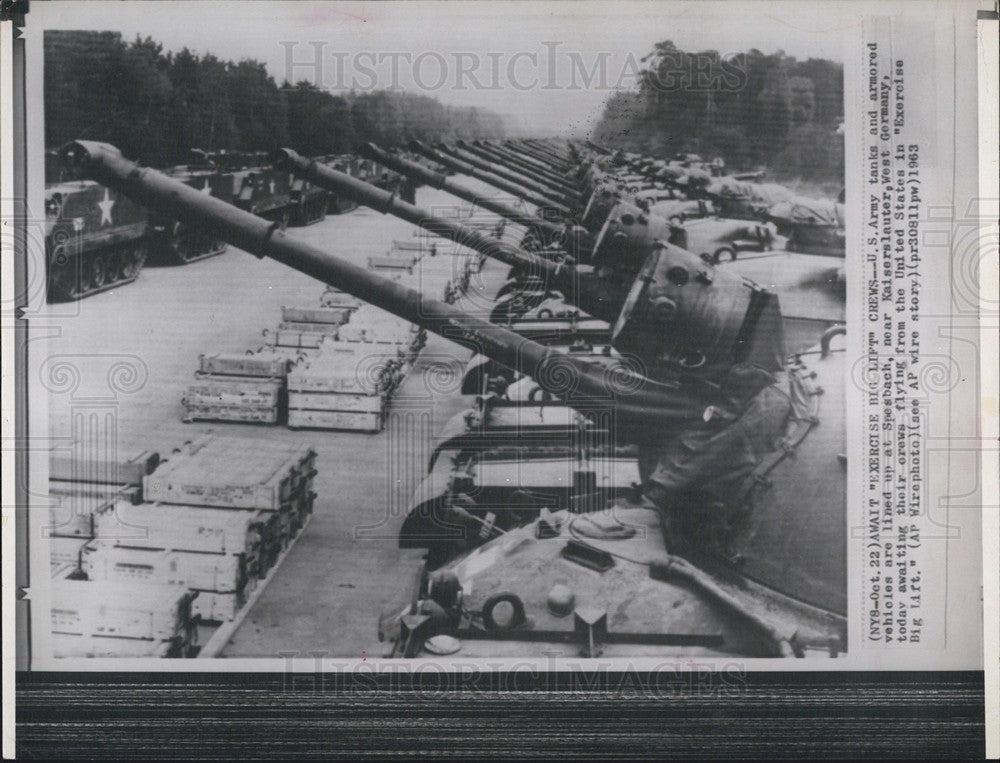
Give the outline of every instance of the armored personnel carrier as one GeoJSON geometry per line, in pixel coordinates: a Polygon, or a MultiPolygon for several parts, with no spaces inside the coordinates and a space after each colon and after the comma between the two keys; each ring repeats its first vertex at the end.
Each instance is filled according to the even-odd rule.
{"type": "Polygon", "coordinates": [[[146,259],[148,247],[146,210],[112,188],[87,180],[75,180],[46,186],[46,224],[47,294],[49,301],[77,300],[130,282],[136,279],[146,259]]]}
{"type": "MultiPolygon", "coordinates": [[[[225,242],[188,227],[170,218],[154,214],[149,220],[151,252],[151,259],[156,262],[174,264],[185,264],[220,254],[226,250],[225,242]]],[[[220,172],[204,151],[192,151],[192,163],[166,169],[165,173],[201,192],[231,203],[234,195],[234,175],[230,172],[220,172]]]]}

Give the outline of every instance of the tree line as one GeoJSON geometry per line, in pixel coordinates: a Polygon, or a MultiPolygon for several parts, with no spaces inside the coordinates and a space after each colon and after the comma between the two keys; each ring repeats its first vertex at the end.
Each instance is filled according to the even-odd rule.
{"type": "Polygon", "coordinates": [[[504,137],[505,121],[498,114],[482,109],[448,106],[430,97],[386,90],[335,95],[308,82],[277,84],[262,62],[246,59],[235,63],[185,49],[165,52],[161,44],[148,37],[126,42],[118,32],[48,31],[44,38],[46,147],[52,149],[74,139],[102,140],[118,146],[125,155],[155,167],[188,162],[190,149],[249,151],[271,150],[277,145],[288,145],[307,155],[350,153],[361,141],[393,145],[414,138],[423,140],[488,139],[504,137]]]}
{"type": "Polygon", "coordinates": [[[699,153],[705,158],[723,157],[731,168],[749,170],[766,166],[773,177],[844,183],[843,113],[843,65],[824,59],[798,60],[781,52],[767,55],[755,49],[737,55],[721,56],[718,51],[685,52],[669,41],[663,41],[642,59],[643,65],[637,88],[612,94],[592,135],[594,141],[663,158],[680,153],[699,153]]]}

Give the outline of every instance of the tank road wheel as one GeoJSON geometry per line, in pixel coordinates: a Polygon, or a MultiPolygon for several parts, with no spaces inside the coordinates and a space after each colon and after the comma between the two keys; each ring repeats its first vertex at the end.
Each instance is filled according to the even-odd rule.
{"type": "Polygon", "coordinates": [[[94,289],[99,289],[104,286],[107,280],[106,260],[106,256],[100,254],[95,256],[90,265],[90,281],[94,289]]]}
{"type": "Polygon", "coordinates": [[[110,252],[106,257],[105,278],[107,283],[113,283],[119,280],[120,278],[124,253],[120,251],[110,252]]]}
{"type": "Polygon", "coordinates": [[[54,247],[50,255],[48,291],[50,300],[67,299],[74,300],[80,296],[81,292],[78,280],[78,270],[79,262],[68,255],[65,246],[60,244],[54,247]]]}
{"type": "Polygon", "coordinates": [[[123,263],[121,273],[122,280],[130,280],[135,278],[145,261],[145,246],[141,241],[132,248],[123,252],[122,259],[123,263]]]}

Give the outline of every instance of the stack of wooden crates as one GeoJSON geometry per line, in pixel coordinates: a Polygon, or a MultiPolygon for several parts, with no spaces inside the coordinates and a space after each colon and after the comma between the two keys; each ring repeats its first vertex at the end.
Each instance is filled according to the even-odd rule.
{"type": "Polygon", "coordinates": [[[97,517],[116,513],[116,507],[134,508],[141,501],[142,479],[158,466],[159,455],[148,451],[126,459],[87,459],[54,449],[49,458],[49,521],[44,533],[49,537],[50,565],[52,577],[50,617],[53,655],[57,657],[187,657],[197,643],[197,619],[191,609],[196,595],[183,585],[167,583],[141,584],[127,580],[112,580],[100,585],[87,580],[82,570],[82,560],[101,535],[108,533],[107,520],[99,524],[97,517]]]}
{"type": "Polygon", "coordinates": [[[195,373],[196,381],[188,387],[182,400],[185,421],[206,420],[275,424],[281,420],[284,412],[286,375],[294,360],[288,352],[269,348],[253,352],[204,354],[199,357],[199,371],[195,373]]]}
{"type": "MultiPolygon", "coordinates": [[[[265,442],[253,439],[206,436],[185,446],[153,470],[127,477],[141,484],[141,501],[135,502],[140,484],[108,485],[105,495],[86,503],[81,496],[74,497],[74,512],[53,522],[51,546],[55,582],[53,625],[59,656],[187,656],[195,647],[197,622],[219,623],[234,619],[259,581],[265,577],[308,519],[314,504],[315,453],[308,445],[265,442]]],[[[78,483],[75,493],[98,493],[90,484],[78,483]]]]}

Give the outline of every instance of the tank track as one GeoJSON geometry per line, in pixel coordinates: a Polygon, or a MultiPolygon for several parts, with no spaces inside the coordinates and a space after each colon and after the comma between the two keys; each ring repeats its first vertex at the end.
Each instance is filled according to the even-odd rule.
{"type": "Polygon", "coordinates": [[[292,226],[302,227],[314,224],[323,220],[327,216],[328,199],[325,194],[304,203],[294,207],[290,222],[292,226]]]}
{"type": "Polygon", "coordinates": [[[164,232],[154,239],[152,250],[153,259],[159,264],[184,265],[221,254],[227,250],[227,244],[220,240],[212,238],[201,233],[194,232],[189,228],[178,223],[174,226],[173,230],[164,232]]]}
{"type": "Polygon", "coordinates": [[[53,254],[49,264],[48,297],[49,302],[66,301],[76,301],[136,280],[145,262],[147,254],[147,241],[140,239],[91,250],[78,255],[67,255],[57,249],[53,254]]]}

